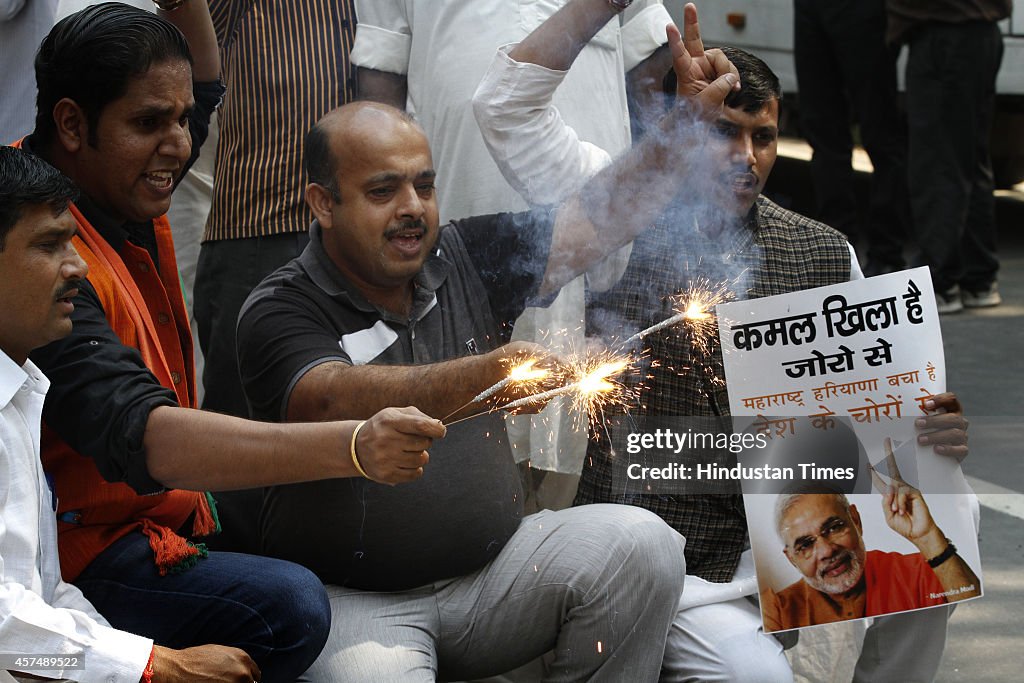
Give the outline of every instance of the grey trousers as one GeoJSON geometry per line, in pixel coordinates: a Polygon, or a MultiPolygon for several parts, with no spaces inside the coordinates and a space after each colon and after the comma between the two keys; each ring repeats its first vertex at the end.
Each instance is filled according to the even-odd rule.
{"type": "Polygon", "coordinates": [[[526,518],[495,560],[472,574],[406,591],[382,594],[328,585],[333,620],[327,646],[306,675],[311,681],[388,682],[474,679],[507,672],[553,649],[554,657],[544,681],[644,682],[658,680],[666,638],[682,588],[684,575],[683,539],[655,515],[634,506],[588,505],[555,512],[543,511],[526,518]]]}

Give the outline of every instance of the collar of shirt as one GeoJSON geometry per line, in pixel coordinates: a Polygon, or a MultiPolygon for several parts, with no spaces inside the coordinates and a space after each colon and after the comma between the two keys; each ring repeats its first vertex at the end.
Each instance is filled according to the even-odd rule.
{"type": "MultiPolygon", "coordinates": [[[[310,240],[307,247],[299,257],[299,262],[315,285],[332,297],[345,300],[353,307],[366,312],[377,312],[385,319],[396,320],[395,316],[369,302],[362,294],[339,270],[324,249],[322,243],[322,228],[315,219],[310,226],[310,240]]],[[[435,293],[447,279],[451,265],[441,254],[440,247],[428,257],[420,271],[414,279],[415,288],[412,308],[408,319],[417,320],[433,307],[436,297],[435,293]]]]}
{"type": "Polygon", "coordinates": [[[14,398],[19,390],[33,390],[38,393],[45,394],[49,387],[49,381],[30,359],[23,366],[19,366],[4,352],[0,350],[0,408],[7,406],[14,398]]]}

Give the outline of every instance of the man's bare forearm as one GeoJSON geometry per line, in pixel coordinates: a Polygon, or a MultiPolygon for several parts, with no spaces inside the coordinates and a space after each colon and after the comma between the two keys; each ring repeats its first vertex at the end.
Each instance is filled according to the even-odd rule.
{"type": "Polygon", "coordinates": [[[965,561],[957,553],[933,570],[947,594],[947,601],[953,602],[979,596],[981,595],[981,589],[978,577],[965,561]]]}
{"type": "Polygon", "coordinates": [[[402,110],[406,108],[408,86],[406,75],[359,67],[357,67],[356,94],[358,99],[374,101],[390,105],[402,110]]]}
{"type": "MultiPolygon", "coordinates": [[[[953,555],[932,569],[948,595],[947,600],[951,602],[981,595],[979,579],[957,552],[953,555]]],[[[912,541],[924,557],[929,560],[938,556],[946,550],[949,544],[947,538],[937,525],[933,525],[925,535],[912,541]]]]}
{"type": "MultiPolygon", "coordinates": [[[[312,369],[297,383],[288,402],[287,417],[288,421],[315,421],[335,419],[362,419],[387,406],[414,405],[427,414],[440,419],[458,410],[479,393],[504,377],[505,370],[500,361],[500,350],[491,353],[425,365],[405,366],[366,365],[352,366],[339,362],[325,363],[312,369]]],[[[468,407],[466,413],[480,411],[480,406],[468,407]]]]}
{"type": "Polygon", "coordinates": [[[377,482],[395,485],[412,481],[421,476],[429,458],[427,452],[433,441],[446,435],[441,423],[412,407],[394,407],[375,412],[356,430],[358,423],[353,421],[288,424],[262,423],[196,410],[164,406],[153,410],[148,419],[144,440],[147,467],[151,476],[166,487],[199,490],[229,490],[332,478],[366,476],[377,482]],[[362,469],[358,468],[352,455],[353,444],[362,469]]]}
{"type": "Polygon", "coordinates": [[[207,0],[187,0],[184,4],[172,11],[158,10],[160,16],[174,24],[181,30],[189,44],[189,48],[193,58],[192,72],[194,80],[198,82],[209,82],[219,80],[221,68],[219,53],[215,32],[210,15],[207,0]]]}
{"type": "Polygon", "coordinates": [[[700,154],[707,137],[707,127],[688,104],[678,104],[660,120],[657,132],[647,135],[644,140],[595,176],[558,211],[548,265],[540,294],[545,295],[555,291],[608,254],[631,241],[660,217],[673,198],[697,176],[706,164],[700,154]]]}
{"type": "Polygon", "coordinates": [[[231,490],[337,477],[359,476],[347,452],[355,422],[287,425],[256,422],[210,412],[177,407],[162,406],[153,410],[148,420],[144,438],[148,471],[155,480],[170,488],[198,490],[231,490]]]}
{"type": "Polygon", "coordinates": [[[575,0],[565,5],[511,50],[508,56],[519,63],[533,63],[550,69],[562,71],[568,70],[582,49],[599,30],[619,13],[606,0],[575,0]]]}

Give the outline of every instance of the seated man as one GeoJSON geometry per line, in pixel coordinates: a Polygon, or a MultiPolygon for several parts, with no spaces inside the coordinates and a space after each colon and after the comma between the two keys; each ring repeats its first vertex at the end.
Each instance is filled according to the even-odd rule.
{"type": "Polygon", "coordinates": [[[819,486],[804,485],[796,491],[780,495],[776,503],[776,529],[784,544],[783,552],[790,562],[804,577],[779,592],[768,589],[761,594],[766,626],[771,630],[780,630],[940,605],[980,595],[980,581],[934,521],[921,492],[902,483],[882,495],[882,506],[887,525],[919,548],[919,553],[909,555],[865,549],[860,514],[843,493],[826,492],[819,486]]]}
{"type": "MultiPolygon", "coordinates": [[[[306,196],[316,218],[307,251],[264,281],[247,300],[238,323],[239,362],[248,399],[258,417],[292,420],[359,417],[396,402],[414,401],[435,417],[454,413],[508,373],[502,361],[533,345],[504,345],[512,322],[534,293],[544,298],[644,228],[661,209],[666,187],[686,181],[686,163],[642,192],[638,171],[673,153],[685,162],[702,126],[698,114],[713,115],[737,79],[719,53],[700,57],[712,82],[688,70],[691,57],[676,44],[683,82],[695,89],[694,106],[673,111],[664,122],[669,135],[646,146],[617,173],[597,178],[557,212],[477,217],[439,227],[431,153],[424,134],[406,114],[386,105],[362,102],[344,106],[323,118],[308,134],[306,156],[311,180],[306,196]],[[599,199],[619,185],[638,202],[614,207],[599,199]]],[[[275,488],[266,495],[262,523],[265,551],[310,565],[328,584],[334,616],[329,644],[310,673],[317,680],[378,681],[473,678],[501,673],[554,649],[553,675],[563,680],[653,680],[660,670],[664,640],[684,574],[681,538],[649,512],[618,506],[592,506],[522,517],[521,489],[500,416],[491,413],[452,426],[446,441],[432,452],[432,469],[414,485],[395,490],[366,480],[275,488]]]]}
{"type": "MultiPolygon", "coordinates": [[[[216,530],[215,510],[203,492],[359,474],[347,454],[355,422],[281,427],[196,411],[191,342],[166,214],[174,185],[187,168],[222,89],[216,82],[219,62],[206,2],[187,0],[158,15],[117,3],[94,5],[58,23],[43,42],[36,60],[39,93],[36,129],[20,146],[56,166],[81,187],[84,196],[70,208],[78,229],[73,243],[91,270],[73,298],[72,334],[33,352],[32,361],[53,381],[43,411],[42,459],[56,490],[61,570],[115,627],[141,634],[173,648],[205,643],[233,644],[246,650],[261,668],[264,680],[294,680],[319,653],[328,631],[329,607],[321,584],[308,570],[293,564],[242,555],[210,553],[189,539],[216,530]]],[[[421,475],[431,437],[443,436],[443,426],[412,409],[396,409],[373,417],[358,434],[363,469],[389,484],[410,481],[421,475]]]]}
{"type": "MultiPolygon", "coordinates": [[[[673,206],[636,240],[626,272],[608,292],[591,295],[587,329],[621,339],[669,316],[670,296],[705,278],[713,283],[745,274],[740,294],[749,298],[787,292],[863,277],[855,255],[844,236],[826,226],[779,207],[761,194],[776,159],[781,90],[777,78],[762,60],[736,48],[722,48],[739,71],[740,85],[717,114],[707,152],[698,161],[707,171],[702,194],[687,184],[663,189],[673,206]]],[[[624,444],[601,439],[590,442],[576,503],[629,503],[653,510],[686,536],[687,584],[666,652],[663,680],[704,680],[785,681],[792,676],[779,641],[763,635],[758,607],[740,596],[756,594],[751,562],[740,563],[748,535],[740,494],[709,496],[651,496],[615,484],[628,481],[624,444]]],[[[519,44],[501,49],[473,100],[482,134],[500,168],[518,184],[550,182],[547,177],[565,173],[596,173],[611,162],[606,153],[579,140],[551,105],[551,97],[581,48],[614,10],[600,0],[574,0],[519,44]],[[522,166],[523,150],[536,151],[541,139],[548,155],[530,155],[532,166],[522,166]]],[[[643,416],[713,416],[727,414],[729,404],[719,348],[693,349],[688,338],[669,329],[644,340],[651,351],[651,370],[642,395],[629,412],[643,416]]],[[[911,661],[928,679],[935,675],[944,645],[945,612],[878,619],[870,632],[857,680],[899,680],[900,661],[911,661]],[[904,647],[907,657],[876,657],[878,639],[904,647]]],[[[941,454],[966,456],[966,424],[953,394],[933,397],[921,436],[941,454]]],[[[669,70],[665,95],[676,100],[689,93],[690,82],[671,83],[674,72],[669,70]]],[[[686,42],[696,54],[702,49],[697,34],[688,34],[686,42]]],[[[696,9],[689,4],[684,12],[688,25],[696,24],[696,9]]],[[[647,127],[658,140],[666,136],[664,124],[647,127]]],[[[661,112],[633,112],[642,119],[652,119],[661,112]]]]}
{"type": "Polygon", "coordinates": [[[0,656],[0,682],[13,680],[3,669],[30,675],[43,673],[73,681],[190,681],[198,679],[217,681],[260,680],[260,671],[250,657],[239,649],[210,644],[177,651],[153,644],[153,640],[113,629],[79,590],[60,579],[53,492],[48,488],[39,455],[40,416],[49,381],[28,358],[29,351],[69,334],[71,302],[88,269],[71,244],[77,226],[67,207],[77,194],[71,182],[42,160],[11,147],[0,147],[0,344],[0,478],[6,490],[0,502],[0,656]],[[32,661],[31,655],[63,655],[63,662],[53,666],[32,661]]]}

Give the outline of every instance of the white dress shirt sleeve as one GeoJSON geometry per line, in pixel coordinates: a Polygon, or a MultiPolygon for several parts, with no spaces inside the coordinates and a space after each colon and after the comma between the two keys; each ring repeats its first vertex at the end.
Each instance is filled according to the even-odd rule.
{"type": "Polygon", "coordinates": [[[355,4],[358,20],[354,43],[350,55],[350,60],[355,66],[403,75],[408,73],[412,38],[405,0],[356,0],[355,4]]]}
{"type": "MultiPolygon", "coordinates": [[[[52,495],[46,482],[39,456],[39,424],[48,381],[29,360],[20,368],[0,350],[0,528],[0,654],[29,657],[48,655],[78,657],[83,669],[25,671],[83,683],[138,683],[154,645],[151,640],[111,628],[77,588],[61,581],[52,495]]],[[[0,669],[17,667],[6,661],[0,669]]]]}
{"type": "Polygon", "coordinates": [[[567,71],[556,71],[531,63],[516,62],[506,54],[514,46],[508,45],[499,49],[473,97],[473,109],[484,141],[505,179],[532,205],[551,205],[560,202],[611,161],[610,155],[602,149],[579,138],[575,130],[568,126],[552,102],[553,94],[566,75],[567,71]]]}
{"type": "Polygon", "coordinates": [[[865,276],[860,265],[856,252],[852,244],[848,243],[847,244],[850,254],[850,281],[860,280],[865,279],[865,276]]]}
{"type": "MultiPolygon", "coordinates": [[[[600,170],[611,163],[611,156],[603,149],[579,138],[575,130],[566,124],[558,110],[552,103],[552,96],[568,72],[548,69],[532,63],[520,63],[507,56],[513,45],[501,47],[473,96],[473,108],[484,142],[505,179],[530,205],[554,205],[563,201],[600,170]]],[[[606,289],[617,281],[628,263],[631,245],[626,245],[591,267],[587,274],[589,286],[598,292],[606,289]]]]}
{"type": "Polygon", "coordinates": [[[101,623],[95,610],[79,593],[76,600],[79,608],[63,607],[47,604],[42,597],[19,584],[6,582],[6,576],[0,590],[0,653],[25,656],[40,655],[78,656],[84,668],[59,671],[46,671],[48,675],[56,674],[59,678],[84,683],[138,683],[154,645],[151,640],[113,629],[101,623]]]}

